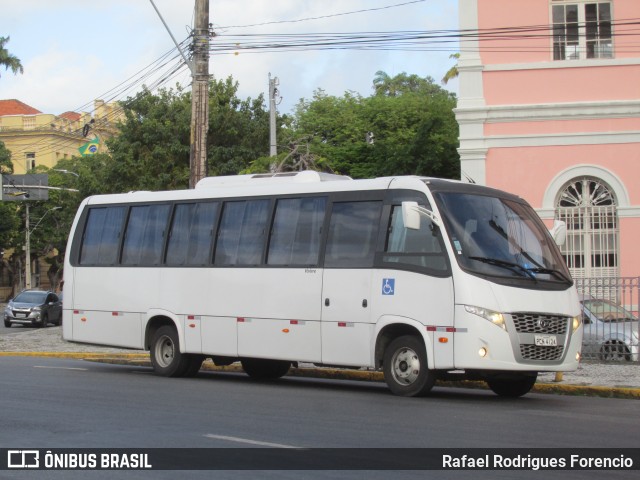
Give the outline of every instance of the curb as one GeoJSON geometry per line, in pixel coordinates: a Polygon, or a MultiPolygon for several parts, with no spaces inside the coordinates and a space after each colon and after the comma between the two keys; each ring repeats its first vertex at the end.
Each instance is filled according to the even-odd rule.
{"type": "MultiPolygon", "coordinates": [[[[29,357],[70,358],[108,364],[143,366],[151,367],[148,353],[135,353],[127,354],[80,352],[0,352],[0,357],[16,356],[29,357]]],[[[640,388],[620,387],[609,387],[582,385],[567,385],[544,383],[537,383],[531,391],[537,393],[610,398],[640,399],[640,388]]],[[[292,367],[287,376],[299,377],[384,382],[383,373],[378,371],[354,370],[331,368],[292,367]]],[[[484,389],[488,388],[484,382],[478,381],[466,381],[444,382],[437,381],[436,386],[484,389]]],[[[217,366],[208,360],[203,363],[201,370],[218,372],[243,373],[241,365],[217,366]]]]}

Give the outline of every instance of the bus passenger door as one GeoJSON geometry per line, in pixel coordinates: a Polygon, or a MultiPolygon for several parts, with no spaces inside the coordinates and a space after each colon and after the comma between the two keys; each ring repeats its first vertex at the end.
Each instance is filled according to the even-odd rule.
{"type": "Polygon", "coordinates": [[[322,310],[322,360],[323,364],[353,366],[364,366],[370,363],[371,336],[372,328],[370,310],[371,279],[372,269],[325,269],[323,281],[322,310]]]}
{"type": "Polygon", "coordinates": [[[367,366],[372,362],[371,346],[372,342],[371,293],[371,280],[373,272],[373,263],[378,236],[382,201],[362,199],[364,201],[336,202],[332,204],[331,215],[325,251],[322,296],[322,363],[327,364],[353,366],[367,366]]]}

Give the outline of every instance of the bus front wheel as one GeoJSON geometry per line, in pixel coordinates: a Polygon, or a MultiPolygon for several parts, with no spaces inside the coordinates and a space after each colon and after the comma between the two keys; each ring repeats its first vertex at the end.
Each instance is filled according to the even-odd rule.
{"type": "Polygon", "coordinates": [[[533,375],[523,375],[519,377],[509,378],[491,378],[486,380],[489,387],[495,394],[505,397],[516,398],[525,395],[532,389],[536,382],[537,378],[537,374],[533,375]]]}
{"type": "Polygon", "coordinates": [[[428,365],[425,347],[419,338],[411,335],[406,335],[394,339],[385,350],[383,361],[383,369],[385,381],[392,392],[397,395],[410,397],[427,395],[435,383],[435,375],[433,371],[428,369],[428,365]]]}
{"type": "Polygon", "coordinates": [[[155,333],[152,339],[150,353],[151,362],[155,372],[161,376],[172,377],[179,377],[184,375],[191,364],[189,356],[180,353],[178,335],[174,327],[168,326],[161,326],[155,333]]]}

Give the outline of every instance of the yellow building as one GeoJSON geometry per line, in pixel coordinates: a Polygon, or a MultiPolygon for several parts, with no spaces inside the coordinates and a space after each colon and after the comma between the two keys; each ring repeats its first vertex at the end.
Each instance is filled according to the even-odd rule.
{"type": "Polygon", "coordinates": [[[22,174],[39,166],[53,167],[58,161],[75,156],[86,155],[107,151],[105,140],[116,134],[116,123],[123,118],[122,110],[118,103],[106,103],[101,100],[94,101],[94,110],[90,113],[67,112],[59,115],[46,114],[18,100],[0,100],[0,140],[10,152],[15,174],[22,174]]]}

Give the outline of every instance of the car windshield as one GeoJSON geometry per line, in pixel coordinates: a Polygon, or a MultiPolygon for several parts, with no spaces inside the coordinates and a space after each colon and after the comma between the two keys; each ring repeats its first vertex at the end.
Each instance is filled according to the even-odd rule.
{"type": "Polygon", "coordinates": [[[601,321],[610,323],[614,323],[632,321],[636,321],[637,317],[621,306],[607,300],[598,300],[584,300],[582,303],[584,307],[601,321]]]}
{"type": "Polygon", "coordinates": [[[570,274],[560,253],[546,228],[533,209],[525,202],[485,195],[454,192],[438,192],[436,198],[444,219],[459,265],[464,269],[478,275],[493,277],[497,281],[502,281],[515,284],[525,282],[542,286],[553,284],[565,287],[572,283],[570,274]]]}
{"type": "Polygon", "coordinates": [[[28,292],[23,292],[18,295],[14,298],[14,302],[20,303],[39,304],[43,304],[47,295],[47,292],[43,292],[27,291],[28,292]]]}

